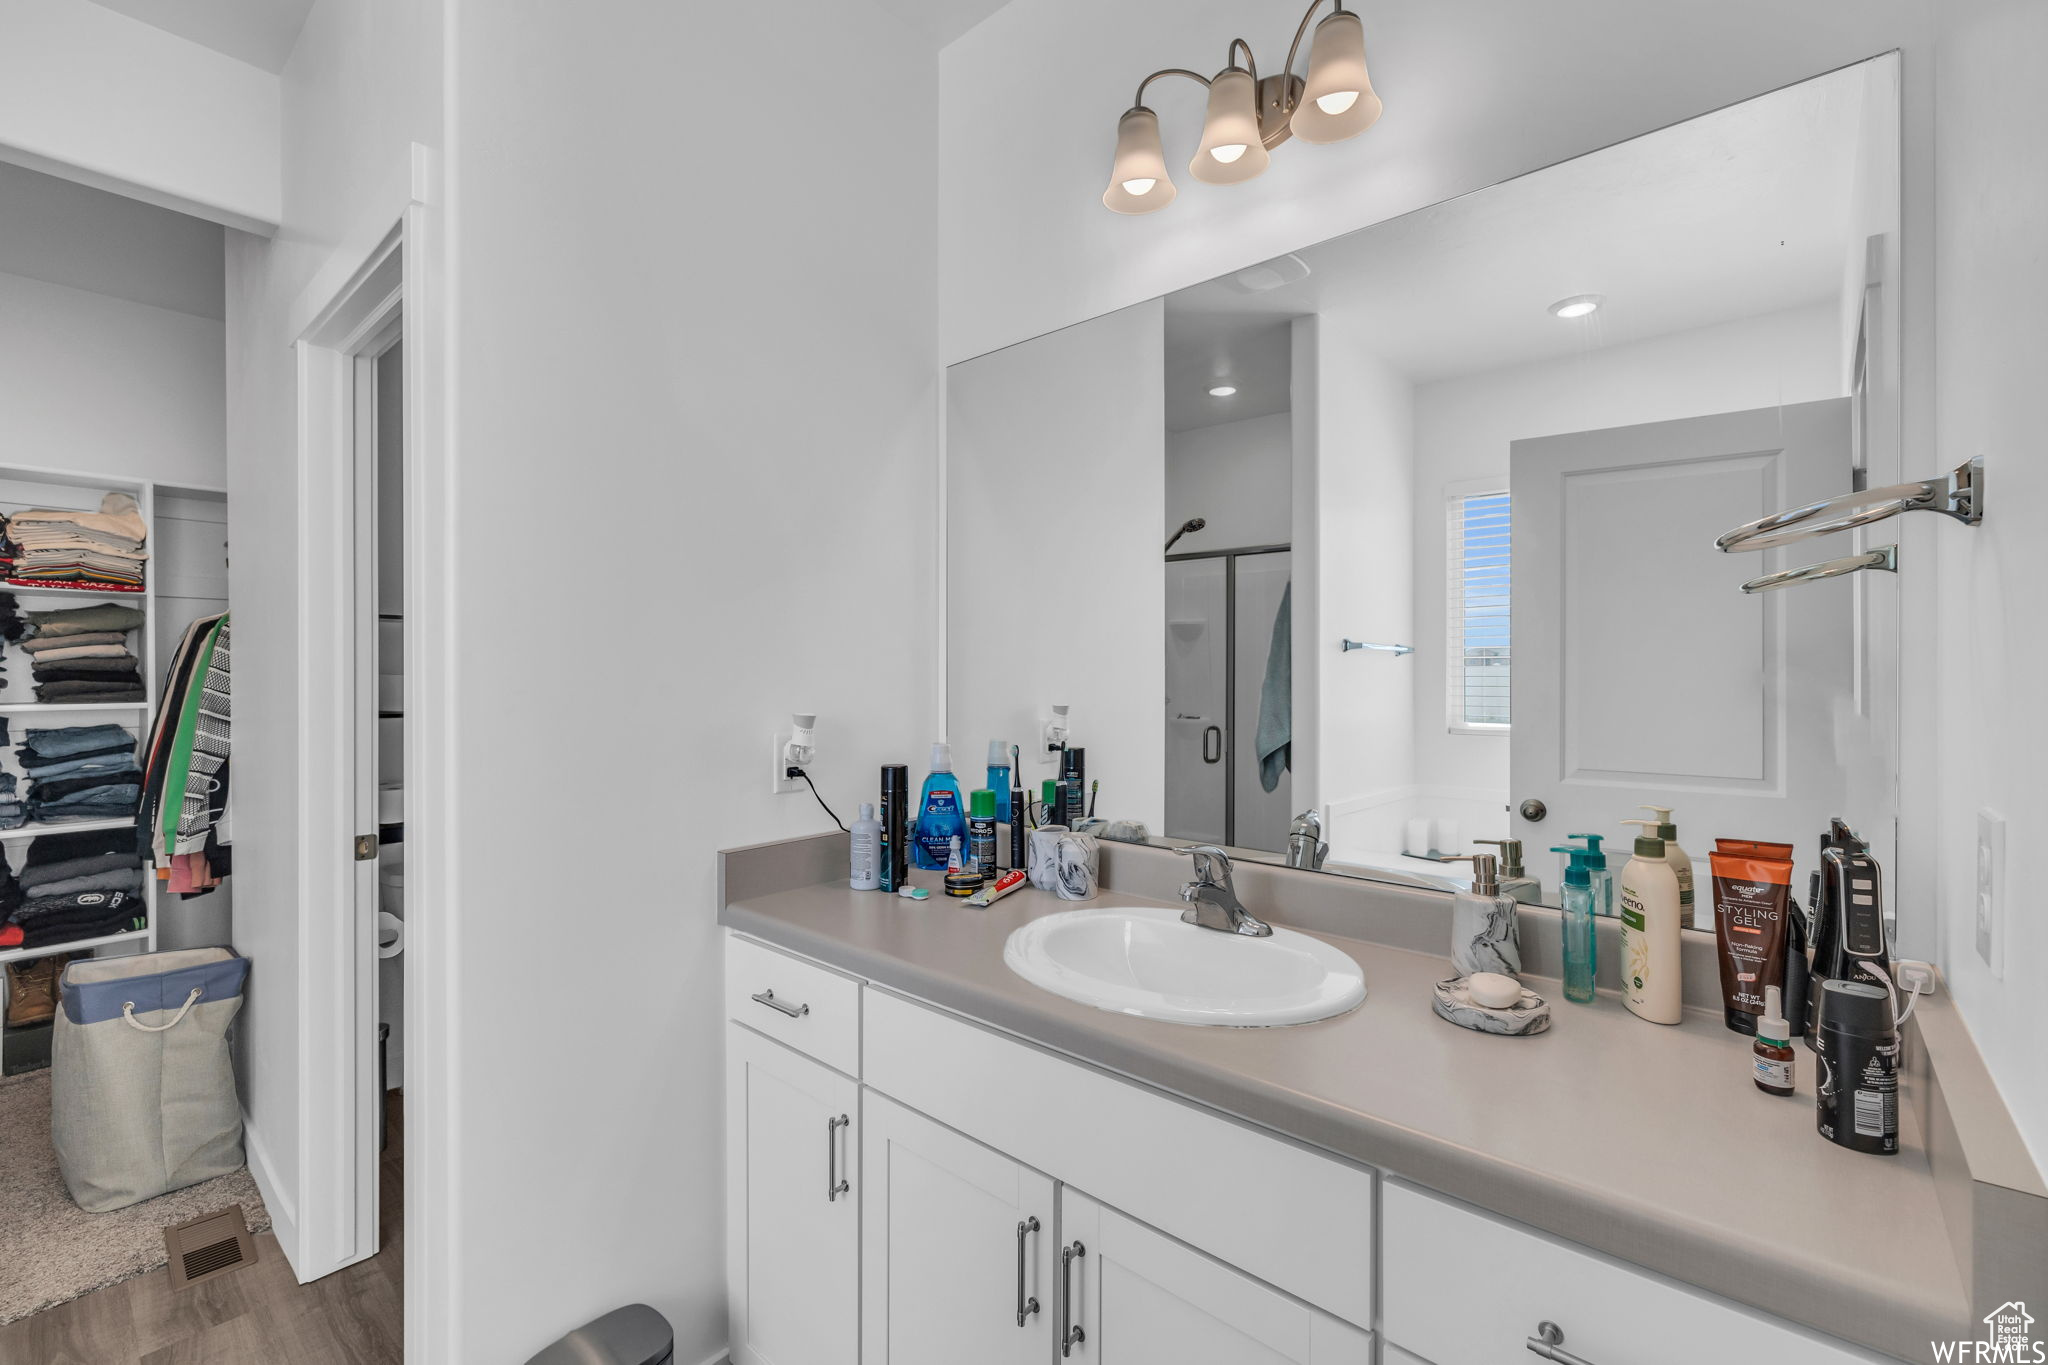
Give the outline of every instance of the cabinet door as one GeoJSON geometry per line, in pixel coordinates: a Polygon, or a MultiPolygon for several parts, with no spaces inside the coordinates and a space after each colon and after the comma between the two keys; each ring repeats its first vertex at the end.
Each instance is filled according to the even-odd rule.
{"type": "Polygon", "coordinates": [[[859,1183],[856,1179],[859,1149],[858,1086],[843,1075],[736,1024],[727,1025],[727,1257],[731,1350],[734,1365],[855,1365],[858,1355],[859,1183]]]}
{"type": "Polygon", "coordinates": [[[1052,1349],[1051,1268],[1055,1210],[1054,1185],[1050,1178],[870,1091],[865,1100],[863,1143],[864,1204],[863,1365],[1045,1365],[1052,1349]]]}
{"type": "Polygon", "coordinates": [[[1061,1188],[1061,1239],[1052,1268],[1055,1341],[1068,1361],[1094,1365],[1367,1365],[1372,1355],[1370,1334],[1278,1291],[1067,1188],[1061,1188]]]}

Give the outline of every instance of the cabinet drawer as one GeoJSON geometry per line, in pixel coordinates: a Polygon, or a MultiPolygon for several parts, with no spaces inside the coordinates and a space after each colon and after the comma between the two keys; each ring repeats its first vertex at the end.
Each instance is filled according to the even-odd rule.
{"type": "Polygon", "coordinates": [[[1387,1343],[1437,1365],[1525,1365],[1535,1359],[1526,1346],[1544,1321],[1563,1329],[1561,1348],[1593,1365],[1626,1365],[1653,1359],[1661,1365],[1724,1365],[1732,1361],[1768,1361],[1775,1365],[1871,1365],[1880,1358],[1542,1234],[1390,1180],[1383,1183],[1383,1330],[1387,1343]]]}
{"type": "Polygon", "coordinates": [[[726,940],[725,983],[727,1017],[795,1048],[847,1074],[859,1076],[860,981],[730,933],[726,940]]]}
{"type": "Polygon", "coordinates": [[[865,1000],[865,1074],[869,1086],[1202,1251],[1362,1328],[1372,1325],[1373,1173],[931,1008],[871,990],[865,1000]]]}

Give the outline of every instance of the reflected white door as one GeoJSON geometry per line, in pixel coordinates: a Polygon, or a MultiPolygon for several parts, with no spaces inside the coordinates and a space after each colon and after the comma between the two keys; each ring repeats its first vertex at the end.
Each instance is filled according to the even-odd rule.
{"type": "Polygon", "coordinates": [[[1643,802],[1672,807],[1682,846],[1701,864],[1717,837],[1786,841],[1807,848],[1845,798],[1835,737],[1852,712],[1852,585],[1837,579],[1750,597],[1739,584],[1766,572],[1850,553],[1843,535],[1758,554],[1724,554],[1714,546],[1720,533],[1775,511],[1851,489],[1850,404],[1848,398],[1513,442],[1510,450],[1513,512],[1511,812],[1514,833],[1533,853],[1584,830],[1621,838],[1643,802]],[[1519,813],[1530,797],[1549,808],[1540,826],[1519,813]]]}
{"type": "MultiPolygon", "coordinates": [[[[1230,841],[1234,846],[1278,852],[1284,851],[1287,831],[1292,818],[1292,774],[1283,769],[1272,792],[1264,789],[1260,771],[1257,738],[1270,654],[1280,607],[1291,577],[1291,553],[1277,552],[1236,557],[1235,596],[1234,723],[1230,730],[1235,753],[1230,841]]],[[[1279,700],[1291,711],[1291,694],[1279,700]]]]}
{"type": "Polygon", "coordinates": [[[1166,563],[1165,832],[1169,837],[1216,843],[1225,842],[1228,798],[1226,752],[1228,740],[1228,559],[1203,558],[1166,563]]]}

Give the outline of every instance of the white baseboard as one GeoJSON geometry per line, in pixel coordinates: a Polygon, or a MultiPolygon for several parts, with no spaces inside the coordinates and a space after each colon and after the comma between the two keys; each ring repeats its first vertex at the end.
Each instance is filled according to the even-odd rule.
{"type": "Polygon", "coordinates": [[[272,1230],[288,1264],[293,1267],[294,1278],[304,1283],[297,1270],[298,1236],[295,1204],[276,1177],[266,1149],[245,1109],[243,1115],[243,1132],[246,1164],[272,1219],[272,1230]]]}
{"type": "Polygon", "coordinates": [[[730,1354],[725,1351],[721,1351],[707,1358],[699,1365],[730,1365],[730,1354]]]}

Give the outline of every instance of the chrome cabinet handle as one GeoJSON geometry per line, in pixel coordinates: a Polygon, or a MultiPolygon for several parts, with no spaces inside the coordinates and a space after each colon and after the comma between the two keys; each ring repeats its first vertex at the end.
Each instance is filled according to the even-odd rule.
{"type": "Polygon", "coordinates": [[[1537,1335],[1527,1339],[1525,1348],[1539,1357],[1556,1365],[1591,1365],[1587,1361],[1573,1353],[1563,1350],[1564,1332],[1558,1325],[1549,1321],[1544,1321],[1539,1324],[1537,1335]]]}
{"type": "Polygon", "coordinates": [[[1020,1328],[1026,1325],[1027,1319],[1040,1311],[1040,1305],[1036,1296],[1026,1298],[1026,1246],[1027,1236],[1040,1230],[1040,1222],[1034,1215],[1017,1224],[1016,1230],[1017,1252],[1017,1300],[1016,1323],[1020,1328]]]}
{"type": "Polygon", "coordinates": [[[828,1119],[828,1202],[834,1202],[839,1194],[850,1191],[850,1184],[838,1174],[838,1130],[844,1127],[850,1129],[850,1118],[844,1114],[828,1119]]]}
{"type": "Polygon", "coordinates": [[[1061,1357],[1070,1357],[1073,1346],[1085,1342],[1085,1334],[1082,1328],[1073,1321],[1073,1292],[1071,1280],[1071,1269],[1074,1262],[1085,1256],[1085,1245],[1078,1240],[1061,1249],[1061,1314],[1062,1318],[1061,1357]]]}
{"type": "Polygon", "coordinates": [[[808,1015],[809,1011],[808,1003],[793,1005],[777,999],[772,988],[755,994],[750,997],[754,1002],[767,1006],[791,1018],[796,1018],[808,1015]]]}

